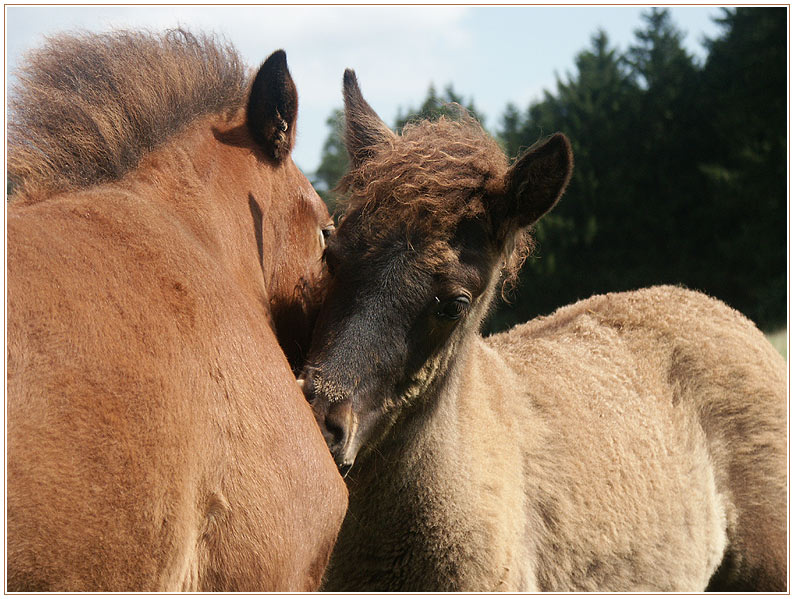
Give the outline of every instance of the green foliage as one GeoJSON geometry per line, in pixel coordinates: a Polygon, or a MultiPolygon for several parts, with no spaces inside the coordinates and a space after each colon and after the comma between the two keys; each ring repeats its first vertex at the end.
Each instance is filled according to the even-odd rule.
{"type": "Polygon", "coordinates": [[[647,90],[653,89],[669,98],[669,93],[679,89],[684,82],[681,76],[694,71],[693,59],[682,47],[683,33],[676,29],[667,10],[654,7],[642,16],[648,28],[635,30],[636,43],[630,47],[624,59],[629,66],[633,78],[647,90]]]}
{"type": "MultiPolygon", "coordinates": [[[[612,47],[605,32],[597,31],[575,60],[575,70],[557,81],[556,89],[525,109],[509,104],[498,121],[497,137],[512,158],[546,135],[562,130],[572,141],[575,163],[574,175],[563,200],[535,229],[539,250],[527,262],[509,304],[498,305],[485,331],[497,331],[593,294],[664,283],[679,284],[717,296],[769,330],[785,322],[787,301],[786,225],[787,219],[787,13],[785,8],[725,8],[720,19],[721,35],[705,42],[709,52],[705,64],[698,64],[682,45],[683,38],[666,9],[653,8],[646,12],[633,44],[623,53],[612,47]]],[[[328,119],[330,130],[315,183],[324,195],[343,174],[347,159],[339,134],[339,112],[328,119]]],[[[420,106],[399,113],[395,126],[400,129],[411,119],[456,114],[447,104],[455,101],[481,119],[471,100],[467,104],[450,84],[440,96],[432,85],[420,106]]]]}
{"type": "Polygon", "coordinates": [[[394,126],[398,131],[411,121],[428,119],[435,120],[443,116],[454,118],[460,113],[456,105],[464,108],[483,124],[482,116],[474,106],[473,101],[466,103],[462,96],[455,92],[454,87],[450,84],[446,86],[442,95],[439,97],[432,83],[429,88],[425,99],[419,108],[408,108],[404,114],[400,109],[394,126]]]}
{"type": "Polygon", "coordinates": [[[595,293],[624,290],[660,283],[682,284],[719,297],[766,328],[778,326],[786,320],[786,9],[748,8],[725,10],[720,20],[724,33],[708,43],[709,55],[705,65],[698,65],[682,46],[682,35],[672,23],[668,10],[653,9],[643,15],[643,27],[635,32],[635,43],[622,55],[610,46],[606,35],[599,31],[576,60],[576,71],[522,115],[515,106],[507,106],[499,135],[510,154],[557,130],[571,137],[576,165],[569,189],[553,213],[537,224],[538,253],[526,266],[510,304],[499,306],[486,330],[499,330],[595,293]]]}
{"type": "Polygon", "coordinates": [[[787,327],[779,330],[766,334],[768,340],[783,357],[785,360],[787,357],[788,333],[787,327]]]}
{"type": "Polygon", "coordinates": [[[739,8],[725,11],[720,21],[724,34],[709,43],[710,52],[703,73],[702,92],[706,109],[710,117],[705,135],[710,139],[710,151],[701,162],[709,198],[713,198],[715,235],[711,247],[706,248],[709,261],[730,264],[730,272],[720,278],[717,270],[710,273],[709,284],[718,294],[732,298],[734,304],[764,326],[777,325],[785,321],[787,256],[786,252],[787,142],[787,12],[785,8],[739,8]]]}

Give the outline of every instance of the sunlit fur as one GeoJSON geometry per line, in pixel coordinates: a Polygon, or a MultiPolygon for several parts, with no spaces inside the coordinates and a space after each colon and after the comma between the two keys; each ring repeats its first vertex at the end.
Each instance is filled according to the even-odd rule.
{"type": "Polygon", "coordinates": [[[520,157],[509,170],[497,159],[491,177],[482,176],[481,155],[454,152],[470,145],[469,125],[423,123],[405,132],[406,142],[390,132],[363,100],[353,75],[345,74],[347,147],[355,170],[348,176],[351,204],[329,244],[335,274],[317,324],[304,387],[336,462],[348,468],[350,507],[332,558],[324,589],[331,591],[671,591],[736,590],[785,591],[787,586],[787,434],[786,363],[751,322],[721,302],[696,292],[669,286],[592,297],[486,339],[478,334],[498,281],[500,245],[552,207],[571,175],[570,147],[562,134],[553,136],[520,157]],[[437,316],[434,300],[470,294],[471,304],[454,321],[437,316]]]}
{"type": "Polygon", "coordinates": [[[30,201],[52,192],[81,188],[102,182],[115,181],[137,166],[142,157],[203,116],[237,110],[244,101],[247,81],[244,66],[234,49],[207,37],[176,30],[160,36],[134,31],[120,31],[97,35],[63,35],[52,38],[47,46],[32,51],[23,63],[18,74],[18,83],[11,95],[8,152],[8,171],[16,193],[30,201]]]}
{"type": "Polygon", "coordinates": [[[212,40],[177,31],[163,35],[122,32],[98,36],[60,37],[32,55],[11,112],[10,168],[15,191],[7,210],[7,230],[6,577],[8,591],[311,591],[318,587],[346,508],[346,491],[279,343],[289,351],[305,349],[321,281],[322,228],[328,222],[327,210],[287,153],[277,159],[269,144],[294,140],[295,123],[266,108],[274,97],[298,106],[283,52],[277,51],[261,67],[273,74],[251,95],[236,53],[212,40]],[[286,137],[255,142],[245,117],[246,99],[286,137]]]}

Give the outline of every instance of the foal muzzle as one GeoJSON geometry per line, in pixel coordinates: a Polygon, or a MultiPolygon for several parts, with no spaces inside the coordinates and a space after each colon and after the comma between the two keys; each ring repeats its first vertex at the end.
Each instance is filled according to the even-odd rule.
{"type": "Polygon", "coordinates": [[[356,441],[358,429],[358,419],[352,407],[352,402],[348,399],[330,399],[322,396],[317,390],[314,378],[309,374],[298,379],[298,384],[312,408],[316,419],[327,445],[342,475],[346,476],[352,467],[359,447],[356,441]]]}

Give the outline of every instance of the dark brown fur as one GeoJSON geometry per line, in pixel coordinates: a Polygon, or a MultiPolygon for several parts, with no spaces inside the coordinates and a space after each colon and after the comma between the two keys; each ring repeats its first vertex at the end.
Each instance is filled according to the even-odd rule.
{"type": "MultiPolygon", "coordinates": [[[[498,144],[464,108],[458,107],[458,118],[442,117],[435,121],[425,120],[407,124],[398,137],[380,124],[375,116],[367,129],[371,138],[356,139],[361,129],[348,126],[345,136],[350,147],[364,147],[365,160],[351,160],[351,167],[339,183],[339,190],[347,194],[338,203],[348,212],[359,211],[365,214],[363,238],[377,238],[380,231],[389,231],[394,222],[400,222],[408,230],[428,233],[432,231],[451,232],[464,220],[489,216],[486,198],[503,194],[508,161],[498,144]]],[[[522,264],[534,247],[530,230],[523,230],[513,237],[504,258],[504,273],[508,282],[514,281],[522,264]]],[[[348,98],[348,102],[362,102],[362,110],[372,110],[362,99],[348,98]]]]}
{"type": "Polygon", "coordinates": [[[284,117],[271,108],[273,97],[297,107],[297,98],[281,50],[264,62],[265,82],[249,95],[239,60],[229,47],[183,32],[160,35],[123,32],[100,36],[61,37],[33,55],[14,105],[9,161],[17,190],[8,208],[7,451],[7,590],[12,591],[309,591],[318,587],[345,511],[346,492],[278,340],[299,365],[322,286],[321,255],[328,211],[289,157],[297,113],[284,117]],[[255,125],[246,120],[245,100],[262,117],[255,125]]]}

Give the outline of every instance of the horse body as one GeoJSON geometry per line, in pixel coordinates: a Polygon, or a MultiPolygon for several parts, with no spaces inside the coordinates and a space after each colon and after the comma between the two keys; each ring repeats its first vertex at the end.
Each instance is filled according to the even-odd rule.
{"type": "MultiPolygon", "coordinates": [[[[278,341],[305,348],[310,321],[291,331],[276,315],[284,312],[312,319],[321,270],[318,260],[328,212],[288,156],[272,159],[250,138],[242,108],[229,115],[213,114],[195,120],[116,180],[47,193],[36,190],[11,203],[8,210],[7,457],[8,590],[98,590],[312,590],[318,587],[344,514],[347,494],[278,341]]],[[[290,80],[282,53],[276,53],[261,68],[280,73],[279,86],[290,80]]]]}
{"type": "Polygon", "coordinates": [[[688,591],[708,589],[786,589],[786,446],[785,363],[760,332],[740,314],[704,295],[669,286],[594,297],[485,340],[477,333],[498,282],[500,265],[523,230],[555,204],[570,175],[570,146],[558,135],[531,149],[511,167],[481,153],[491,142],[470,122],[406,126],[402,139],[388,131],[361,97],[353,76],[345,74],[347,141],[353,169],[346,179],[351,199],[345,216],[325,252],[333,276],[301,383],[338,465],[346,473],[351,501],[324,584],[325,590],[412,591],[688,591]]]}
{"type": "Polygon", "coordinates": [[[741,575],[773,586],[785,580],[785,554],[774,555],[785,543],[785,473],[778,457],[785,454],[785,381],[779,358],[751,323],[713,299],[677,288],[654,288],[632,293],[597,296],[489,339],[473,338],[459,356],[441,392],[424,400],[433,406],[399,423],[399,438],[381,442],[348,476],[351,506],[329,570],[326,589],[362,589],[518,591],[677,591],[706,588],[728,548],[745,543],[741,575]],[[747,397],[752,397],[756,430],[732,435],[747,411],[747,397]],[[703,353],[705,333],[720,340],[718,350],[703,353]],[[669,305],[680,307],[673,319],[669,305]]]}
{"type": "MultiPolygon", "coordinates": [[[[722,303],[701,294],[674,287],[658,287],[627,293],[596,296],[488,340],[519,376],[532,407],[551,428],[547,442],[535,447],[554,456],[536,480],[548,481],[538,491],[537,508],[547,526],[541,582],[543,588],[678,590],[715,588],[752,588],[785,589],[786,436],[785,363],[752,323],[722,303]],[[579,579],[560,578],[558,564],[568,562],[579,579]],[[726,564],[723,574],[714,576],[719,565],[726,564]]],[[[532,463],[544,463],[537,453],[532,463]]]]}

